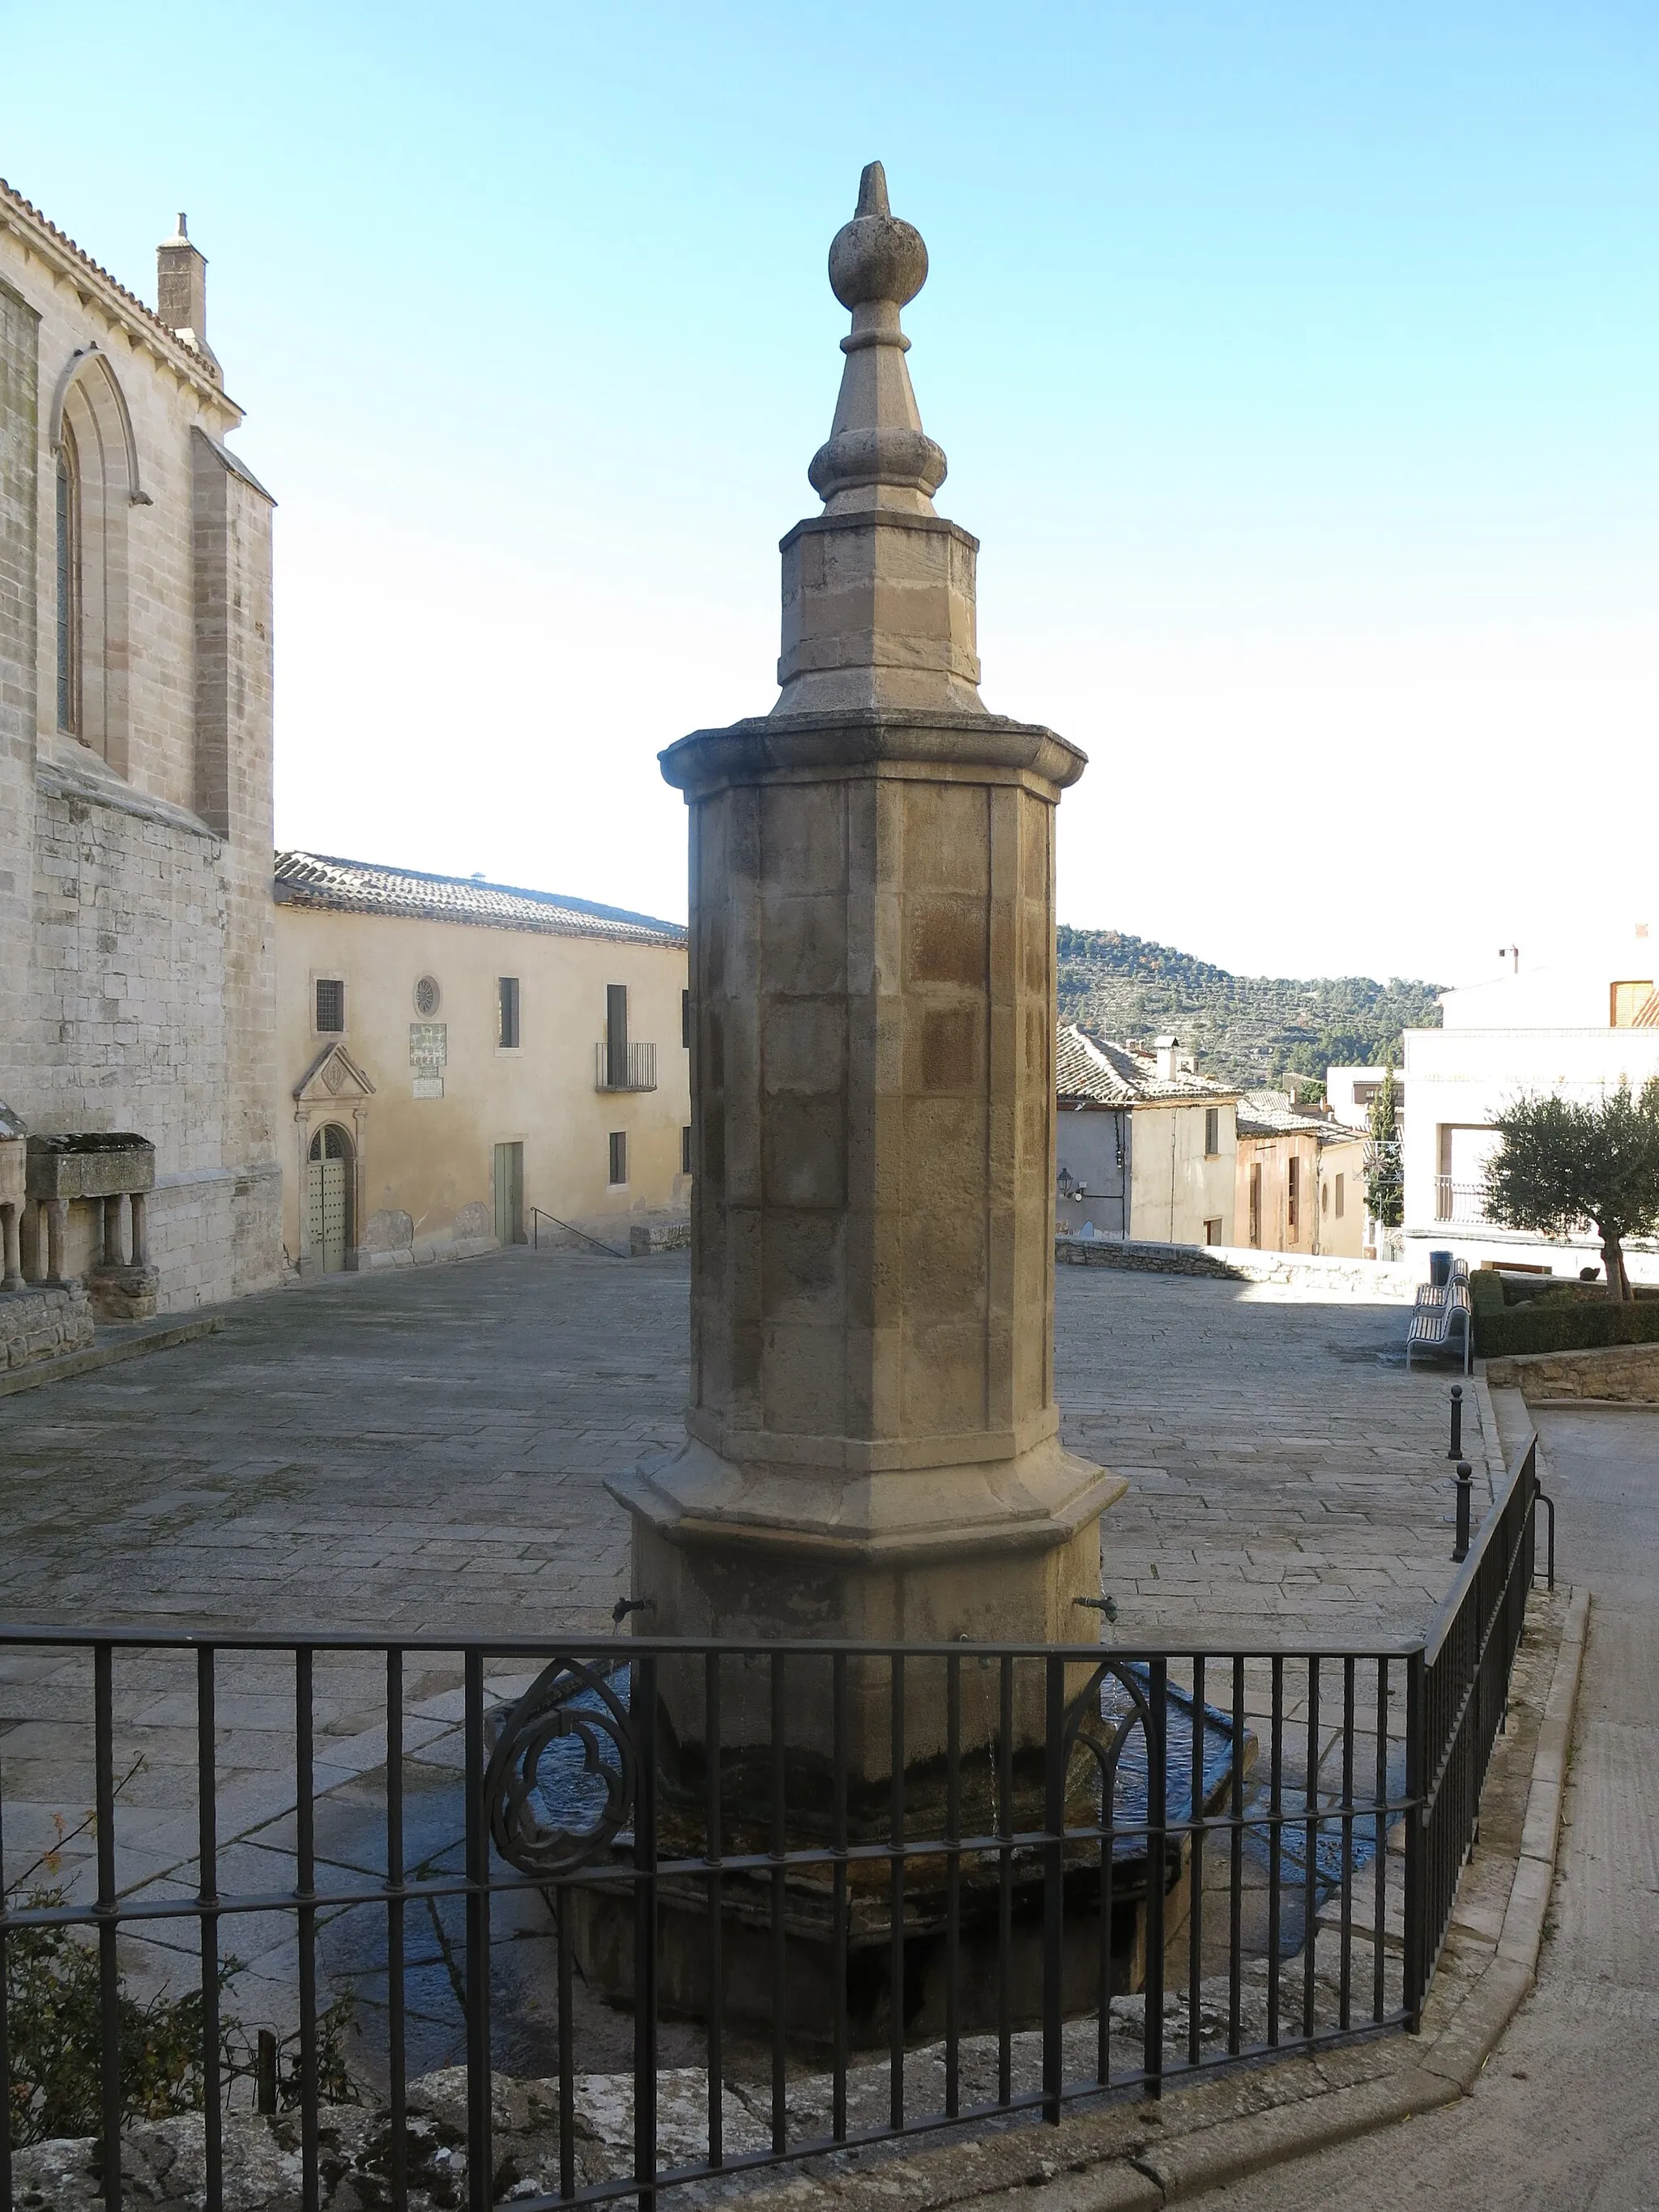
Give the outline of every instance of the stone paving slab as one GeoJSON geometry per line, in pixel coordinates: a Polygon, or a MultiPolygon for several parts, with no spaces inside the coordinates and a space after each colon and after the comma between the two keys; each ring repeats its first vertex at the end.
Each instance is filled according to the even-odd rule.
{"type": "MultiPolygon", "coordinates": [[[[603,1480],[678,1434],[685,1387],[687,1266],[683,1255],[618,1263],[585,1255],[515,1253],[442,1271],[345,1279],[224,1309],[213,1336],[0,1404],[0,1620],[407,1635],[606,1632],[627,1576],[627,1528],[603,1480]]],[[[1452,1577],[1444,1420],[1450,1375],[1402,1369],[1398,1308],[1198,1279],[1064,1269],[1058,1285],[1057,1370],[1066,1442],[1129,1474],[1132,1491],[1107,1519],[1103,1582],[1119,1606],[1118,1642],[1179,1638],[1256,1644],[1302,1636],[1349,1645],[1417,1632],[1452,1577]]],[[[9,1881],[44,1855],[44,1875],[81,1893],[93,1876],[90,1833],[92,1672],[85,1652],[0,1646],[0,1778],[9,1881]]],[[[196,1662],[192,1653],[121,1650],[114,1662],[118,1885],[167,1899],[194,1887],[196,1662]]],[[[285,1653],[222,1653],[215,1668],[222,1875],[291,1850],[294,1664],[285,1653]]],[[[385,1780],[384,1662],[377,1655],[322,1651],[315,1658],[313,1707],[319,1834],[338,1812],[343,1867],[372,1846],[385,1780]]],[[[405,1783],[416,1800],[451,1809],[462,1753],[458,1664],[447,1653],[405,1656],[405,1783]]],[[[249,1966],[241,2000],[279,2020],[291,2000],[291,1928],[255,1915],[236,1939],[249,1966]]],[[[192,1934],[183,1922],[122,1941],[124,1965],[148,1988],[192,1934]]],[[[524,1930],[514,1976],[532,1996],[544,1978],[545,1929],[524,1930]]],[[[368,1988],[374,1959],[343,1927],[329,1938],[338,1968],[368,1988]]],[[[518,1693],[526,1662],[506,1659],[490,1670],[493,1697],[518,1693]]],[[[1253,1727],[1267,1711],[1265,1674],[1253,1665],[1245,1688],[1253,1727]]],[[[1466,1436],[1482,1465],[1483,1419],[1496,1429],[1472,1393],[1466,1436]]],[[[1286,1670],[1286,1725],[1303,1715],[1304,1680],[1286,1670]]],[[[523,2063],[537,2057],[531,2003],[523,2063]]]]}
{"type": "MultiPolygon", "coordinates": [[[[685,1383],[686,1260],[678,1254],[630,1262],[519,1252],[447,1269],[345,1279],[224,1309],[214,1336],[0,1405],[0,1620],[401,1635],[605,1632],[627,1577],[627,1527],[603,1480],[678,1434],[685,1383]]],[[[1066,1441],[1131,1475],[1132,1491],[1106,1520],[1103,1583],[1119,1607],[1115,1640],[1360,1644],[1419,1632],[1452,1577],[1443,1437],[1449,1376],[1388,1363],[1401,1328],[1397,1309],[1200,1279],[1063,1269],[1058,1286],[1057,1369],[1066,1441]]],[[[91,1665],[84,1652],[0,1648],[0,1765],[11,1871],[77,1820],[91,1796],[91,1665]]],[[[123,1842],[157,1879],[194,1846],[188,1815],[153,1833],[137,1819],[146,1806],[193,1805],[196,1680],[191,1655],[122,1651],[114,1670],[118,1775],[143,1757],[122,1797],[123,1842]]],[[[291,1804],[293,1662],[283,1654],[222,1655],[216,1692],[222,1835],[243,1836],[291,1804]]],[[[373,1654],[318,1656],[313,1705],[322,1787],[384,1758],[384,1663],[373,1654]]],[[[408,1656],[409,1751],[440,1770],[459,1760],[457,1663],[449,1655],[408,1656]],[[452,1733],[417,1741],[419,1716],[452,1733]]],[[[1496,1428],[1473,1393],[1466,1432],[1473,1453],[1497,1474],[1496,1428]]],[[[1251,1668],[1246,1702],[1254,1721],[1266,1711],[1263,1671],[1251,1668]]],[[[1301,1713],[1302,1681],[1290,1677],[1286,1722],[1301,1713]]],[[[520,1678],[503,1661],[498,1694],[520,1678]]]]}
{"type": "MultiPolygon", "coordinates": [[[[222,1309],[214,1335],[0,1405],[0,1618],[460,1634],[606,1629],[627,1574],[627,1525],[602,1485],[643,1452],[676,1440],[685,1389],[687,1261],[682,1254],[629,1261],[524,1250],[447,1269],[345,1277],[222,1309]]],[[[1327,1635],[1333,1613],[1377,1632],[1407,1632],[1424,1620],[1450,1579],[1444,1437],[1449,1374],[1380,1363],[1401,1336],[1398,1308],[1199,1279],[1059,1270],[1056,1365],[1066,1443],[1129,1475],[1132,1491],[1105,1522],[1105,1585],[1121,1608],[1120,1634],[1327,1635]]],[[[1485,1442],[1473,1392],[1467,1433],[1479,1467],[1485,1442]]]]}

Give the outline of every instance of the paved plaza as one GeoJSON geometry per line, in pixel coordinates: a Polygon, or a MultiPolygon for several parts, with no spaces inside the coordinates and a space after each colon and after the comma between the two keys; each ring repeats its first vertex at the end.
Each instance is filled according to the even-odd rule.
{"type": "MultiPolygon", "coordinates": [[[[604,1632],[627,1581],[627,1527],[603,1480],[678,1434],[686,1382],[687,1262],[681,1254],[631,1261],[520,1249],[488,1261],[333,1280],[230,1306],[216,1335],[0,1402],[0,1619],[84,1623],[100,1620],[399,1634],[604,1632]]],[[[1056,1363],[1066,1441],[1128,1476],[1132,1490],[1105,1521],[1104,1583],[1120,1609],[1120,1638],[1406,1633],[1422,1625],[1449,1579],[1445,1445],[1449,1373],[1385,1364],[1404,1335],[1400,1308],[1351,1302],[1315,1303],[1277,1287],[1088,1268],[1059,1271],[1056,1363]]],[[[1484,1477],[1480,1408],[1471,1396],[1468,1439],[1484,1477]]]]}
{"type": "MultiPolygon", "coordinates": [[[[216,1335],[0,1401],[0,1619],[88,1630],[98,1622],[380,1636],[610,1633],[614,1601],[627,1590],[627,1526],[603,1479],[678,1433],[686,1372],[686,1261],[677,1254],[629,1262],[521,1250],[471,1263],[332,1281],[235,1305],[216,1335]]],[[[1067,1442],[1130,1477],[1131,1492],[1107,1518],[1103,1583],[1119,1607],[1115,1638],[1261,1645],[1301,1636],[1348,1648],[1419,1632],[1451,1579],[1444,1372],[1404,1372],[1402,1310],[1214,1280],[1064,1268],[1058,1285],[1057,1374],[1067,1442]]],[[[8,1883],[93,1881],[92,1671],[87,1654],[19,1644],[0,1653],[0,1784],[8,1883]]],[[[191,1652],[118,1651],[112,1669],[118,1888],[152,1900],[195,1893],[198,1680],[191,1652]]],[[[221,1886],[279,1896],[294,1886],[295,1662],[279,1651],[222,1655],[215,1727],[221,1886]]],[[[385,1863],[386,1676],[378,1654],[320,1653],[315,1670],[317,1838],[324,1890],[379,1881],[385,1863]]],[[[462,1691],[453,1654],[410,1652],[403,1668],[405,1815],[412,1871],[453,1875],[461,1865],[462,1691]]],[[[499,2066],[519,2074],[547,2069],[550,1976],[546,1915],[532,1905],[498,1927],[499,2066]]],[[[459,2050],[457,1904],[424,1909],[410,1953],[411,2065],[453,2063],[459,2050]]],[[[258,1912],[234,1923],[239,2014],[291,2026],[297,1954],[291,1915],[258,1912]]],[[[357,1906],[325,1917],[325,1985],[354,1990],[366,2028],[386,1985],[384,1911],[357,1906]]],[[[185,1919],[122,1938],[122,1958],[143,1986],[187,1986],[196,1971],[196,1928],[185,1919]]],[[[585,2063],[623,2063],[627,2022],[596,2007],[583,2014],[585,2063]]],[[[490,1698],[516,1696],[535,1669],[521,1656],[490,1667],[490,1698]]],[[[1486,1495],[1480,1399],[1472,1393],[1467,1437],[1486,1495]]]]}

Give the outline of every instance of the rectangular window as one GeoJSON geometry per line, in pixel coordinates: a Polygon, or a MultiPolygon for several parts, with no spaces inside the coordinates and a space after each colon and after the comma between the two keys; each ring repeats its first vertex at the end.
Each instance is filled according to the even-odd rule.
{"type": "Polygon", "coordinates": [[[1298,1235],[1300,1160],[1292,1155],[1287,1164],[1286,1218],[1288,1235],[1293,1239],[1298,1235]]]}
{"type": "Polygon", "coordinates": [[[1209,1246],[1218,1246],[1222,1242],[1222,1218],[1217,1217],[1205,1219],[1204,1227],[1204,1243],[1209,1246]]]}
{"type": "Polygon", "coordinates": [[[682,1129],[681,1161],[681,1174],[690,1176],[693,1171],[693,1157],[692,1147],[693,1135],[691,1125],[684,1125],[682,1129]]]}
{"type": "Polygon", "coordinates": [[[1632,1026],[1643,1007],[1653,994],[1653,981],[1650,979],[1645,981],[1622,981],[1611,984],[1610,1025],[1618,1028],[1632,1026]]]}
{"type": "Polygon", "coordinates": [[[1249,1185],[1249,1242],[1253,1248],[1260,1248],[1261,1240],[1261,1169],[1260,1162],[1253,1162],[1250,1168],[1249,1185]]]}
{"type": "Polygon", "coordinates": [[[500,977],[498,981],[498,1044],[504,1048],[517,1048],[520,1042],[520,980],[516,977],[500,977]]]}
{"type": "Polygon", "coordinates": [[[1206,1110],[1205,1123],[1205,1153],[1206,1158],[1216,1158],[1220,1152],[1219,1133],[1220,1115],[1218,1108],[1211,1108],[1206,1110]]]}
{"type": "Polygon", "coordinates": [[[1340,1219],[1345,1216],[1345,1188],[1346,1178],[1343,1173],[1339,1172],[1334,1177],[1334,1216],[1340,1219]]]}
{"type": "Polygon", "coordinates": [[[692,1041],[691,994],[689,989],[683,989],[682,994],[682,1042],[684,1048],[690,1049],[692,1041]]]}
{"type": "Polygon", "coordinates": [[[318,979],[315,983],[315,1028],[319,1034],[331,1035],[343,1034],[345,1029],[345,984],[341,979],[318,979]]]}
{"type": "Polygon", "coordinates": [[[609,1181],[612,1187],[625,1184],[628,1180],[627,1157],[627,1135],[625,1132],[612,1132],[609,1137],[609,1181]]]}
{"type": "Polygon", "coordinates": [[[605,1054],[607,1086],[616,1089],[627,1089],[629,1079],[628,1059],[628,990],[626,986],[613,984],[606,987],[605,1054]]]}

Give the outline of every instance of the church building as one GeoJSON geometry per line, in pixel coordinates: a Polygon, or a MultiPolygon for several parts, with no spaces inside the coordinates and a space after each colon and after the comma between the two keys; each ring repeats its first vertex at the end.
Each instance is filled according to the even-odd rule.
{"type": "Polygon", "coordinates": [[[85,1279],[94,1310],[115,1320],[194,1308],[279,1280],[281,1171],[273,1127],[274,974],[271,938],[271,499],[227,441],[243,420],[207,338],[205,263],[182,217],[158,251],[156,307],[147,306],[12,189],[0,183],[0,1100],[23,1148],[21,1194],[2,1204],[7,1294],[85,1279]]]}

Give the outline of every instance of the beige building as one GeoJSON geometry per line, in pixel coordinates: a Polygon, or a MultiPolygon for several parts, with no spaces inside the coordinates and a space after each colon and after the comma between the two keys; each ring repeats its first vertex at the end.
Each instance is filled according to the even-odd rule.
{"type": "Polygon", "coordinates": [[[1284,1092],[1255,1091],[1243,1094],[1238,1105],[1236,1216],[1240,1245],[1259,1249],[1355,1259],[1364,1256],[1364,1136],[1318,1112],[1297,1106],[1284,1092]]]}
{"type": "Polygon", "coordinates": [[[274,1109],[283,1122],[283,1244],[301,1275],[464,1255],[502,1243],[581,1232],[625,1251],[635,1236],[683,1233],[690,1200],[690,1102],[685,931],[678,925],[552,894],[289,851],[278,855],[275,872],[278,1076],[274,1109]]]}
{"type": "Polygon", "coordinates": [[[1148,1046],[1095,1039],[1075,1026],[1061,1027],[1057,1044],[1057,1233],[1218,1245],[1234,1242],[1237,1093],[1226,1085],[1201,1075],[1172,1036],[1148,1046]]]}
{"type": "Polygon", "coordinates": [[[270,499],[225,442],[243,419],[206,341],[205,262],[184,228],[158,248],[157,307],[141,301],[11,189],[0,185],[0,1094],[29,1132],[25,1192],[6,1286],[87,1276],[95,1308],[117,1316],[191,1307],[272,1284],[279,1276],[279,1176],[272,1121],[270,499]]]}

